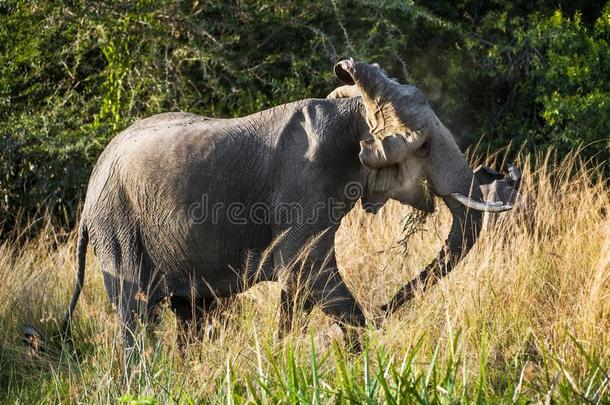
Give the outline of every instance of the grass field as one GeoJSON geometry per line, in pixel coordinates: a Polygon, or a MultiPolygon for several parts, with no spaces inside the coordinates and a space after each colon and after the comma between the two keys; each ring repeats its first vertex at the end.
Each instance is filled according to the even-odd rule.
{"type": "MultiPolygon", "coordinates": [[[[486,223],[480,240],[465,260],[445,279],[384,322],[380,328],[368,327],[364,352],[357,355],[347,352],[339,329],[317,309],[310,315],[304,332],[296,332],[281,342],[275,337],[280,289],[278,283],[263,283],[242,294],[232,306],[217,340],[205,340],[191,346],[183,358],[177,349],[175,320],[168,310],[155,336],[141,335],[145,349],[129,381],[122,372],[120,327],[102,287],[102,277],[90,248],[85,287],[76,311],[72,345],[49,342],[46,353],[35,352],[20,341],[19,326],[28,322],[52,335],[68,304],[75,277],[75,236],[56,233],[50,227],[34,240],[4,243],[0,248],[0,400],[5,403],[35,404],[40,403],[333,403],[610,403],[610,188],[590,171],[576,169],[574,156],[555,166],[544,159],[522,159],[524,201],[514,210],[486,223]]],[[[425,230],[411,238],[406,257],[397,243],[402,237],[402,221],[410,209],[392,203],[374,217],[357,208],[345,218],[337,238],[338,262],[351,289],[370,315],[433,258],[447,234],[449,215],[445,208],[427,219],[425,230]]]]}

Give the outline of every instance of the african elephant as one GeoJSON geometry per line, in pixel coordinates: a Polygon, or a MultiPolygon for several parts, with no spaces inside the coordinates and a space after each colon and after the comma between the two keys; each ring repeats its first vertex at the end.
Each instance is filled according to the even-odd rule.
{"type": "MultiPolygon", "coordinates": [[[[512,208],[507,201],[485,202],[483,190],[449,131],[441,123],[418,88],[389,79],[378,66],[350,60],[339,61],[334,72],[344,84],[357,88],[359,97],[300,100],[237,119],[213,119],[186,113],[165,113],[139,121],[116,136],[101,154],[91,175],[79,228],[77,248],[77,281],[66,319],[71,320],[84,280],[86,248],[90,241],[101,267],[107,292],[123,322],[127,350],[133,346],[133,329],[137,319],[147,319],[158,304],[169,297],[171,305],[182,325],[186,325],[196,310],[198,317],[211,307],[218,297],[231,297],[253,283],[278,279],[278,268],[298,261],[301,265],[287,275],[281,292],[280,331],[290,330],[297,285],[307,285],[306,307],[318,306],[345,329],[365,326],[365,316],[338,271],[334,250],[334,235],[342,219],[360,199],[365,210],[374,213],[390,198],[428,212],[434,211],[434,195],[441,197],[453,215],[453,224],[445,248],[426,272],[442,276],[474,245],[481,222],[481,211],[502,211],[512,208]],[[259,268],[245,267],[243,263],[263,263],[259,268]]],[[[409,298],[409,291],[402,291],[390,302],[390,310],[409,298]]],[[[419,281],[429,284],[426,274],[419,281]]]]}

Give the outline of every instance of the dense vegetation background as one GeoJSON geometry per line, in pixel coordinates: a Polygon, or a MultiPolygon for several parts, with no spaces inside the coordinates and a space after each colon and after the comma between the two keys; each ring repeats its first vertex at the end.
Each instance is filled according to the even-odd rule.
{"type": "Polygon", "coordinates": [[[350,1],[332,0],[290,1],[35,1],[0,1],[0,217],[5,231],[47,209],[55,214],[59,224],[72,226],[93,162],[109,140],[138,118],[165,111],[181,110],[214,116],[239,116],[288,101],[310,97],[323,97],[336,85],[331,66],[343,56],[380,63],[393,77],[419,85],[463,147],[479,143],[479,150],[498,149],[512,143],[512,150],[555,147],[560,157],[574,148],[585,147],[582,156],[609,169],[610,97],[610,3],[587,1],[469,1],[350,1]]]}

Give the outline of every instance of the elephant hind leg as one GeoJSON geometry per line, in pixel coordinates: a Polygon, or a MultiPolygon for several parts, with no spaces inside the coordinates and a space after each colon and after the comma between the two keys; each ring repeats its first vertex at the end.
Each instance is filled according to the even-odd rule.
{"type": "Polygon", "coordinates": [[[105,286],[111,302],[115,308],[120,318],[123,333],[124,347],[124,360],[126,373],[129,374],[130,365],[134,359],[134,353],[137,348],[136,344],[138,332],[138,326],[140,322],[146,325],[151,309],[148,305],[146,300],[142,295],[138,285],[119,276],[114,276],[111,272],[104,271],[103,274],[105,286]]]}
{"type": "MultiPolygon", "coordinates": [[[[129,212],[125,212],[119,216],[114,216],[112,212],[105,216],[100,211],[95,218],[89,221],[89,230],[91,235],[96,235],[92,239],[92,245],[96,253],[103,274],[106,291],[121,320],[123,332],[126,375],[130,375],[130,365],[135,359],[134,354],[139,354],[143,352],[143,340],[139,338],[139,325],[148,323],[153,309],[158,300],[162,296],[161,285],[156,283],[158,279],[155,270],[155,266],[147,250],[138,223],[134,222],[129,212]]],[[[121,204],[126,203],[121,200],[121,204]]]]}
{"type": "Polygon", "coordinates": [[[182,351],[188,345],[202,339],[203,328],[207,322],[211,312],[215,309],[216,304],[214,299],[194,299],[183,297],[172,296],[170,299],[170,307],[175,314],[177,319],[178,329],[178,344],[182,351]]]}
{"type": "Polygon", "coordinates": [[[172,296],[170,300],[170,306],[172,310],[176,315],[178,326],[178,344],[182,351],[187,345],[200,340],[205,337],[213,339],[217,338],[220,333],[213,319],[218,318],[220,325],[225,321],[226,311],[232,302],[232,298],[214,298],[198,299],[194,300],[189,298],[172,296]]]}
{"type": "Polygon", "coordinates": [[[124,355],[126,374],[129,375],[130,365],[135,359],[134,354],[143,352],[142,340],[138,339],[140,324],[147,328],[149,322],[154,319],[154,307],[158,300],[158,294],[150,285],[152,267],[143,254],[137,254],[138,250],[133,250],[134,254],[121,256],[121,250],[115,250],[116,255],[100,256],[100,262],[104,279],[104,283],[110,300],[119,315],[123,332],[124,344],[124,355]]]}

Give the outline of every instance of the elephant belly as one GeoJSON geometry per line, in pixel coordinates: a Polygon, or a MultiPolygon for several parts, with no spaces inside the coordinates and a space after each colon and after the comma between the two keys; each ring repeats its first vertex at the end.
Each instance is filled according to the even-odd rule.
{"type": "MultiPolygon", "coordinates": [[[[213,296],[227,297],[242,291],[250,285],[258,281],[274,278],[272,261],[270,257],[261,264],[261,254],[271,242],[271,230],[264,226],[257,226],[203,223],[204,224],[190,224],[184,233],[174,229],[177,234],[174,238],[168,238],[164,241],[160,241],[158,235],[163,235],[163,231],[154,232],[150,238],[156,248],[150,254],[159,271],[158,273],[163,275],[166,292],[179,296],[190,296],[194,290],[202,297],[213,296]],[[256,274],[260,268],[260,274],[256,274]]],[[[167,236],[167,227],[164,232],[167,236]]]]}
{"type": "Polygon", "coordinates": [[[153,301],[169,295],[190,297],[195,293],[202,298],[215,296],[226,297],[240,292],[255,282],[275,279],[271,257],[261,264],[261,253],[271,244],[271,230],[268,225],[238,224],[223,222],[209,222],[197,223],[184,214],[167,211],[159,207],[151,207],[141,210],[117,209],[126,206],[116,195],[114,199],[103,199],[107,204],[89,209],[95,213],[88,222],[90,240],[103,272],[112,277],[137,286],[137,291],[147,291],[153,301]],[[262,266],[261,274],[255,273],[262,266]]]}

